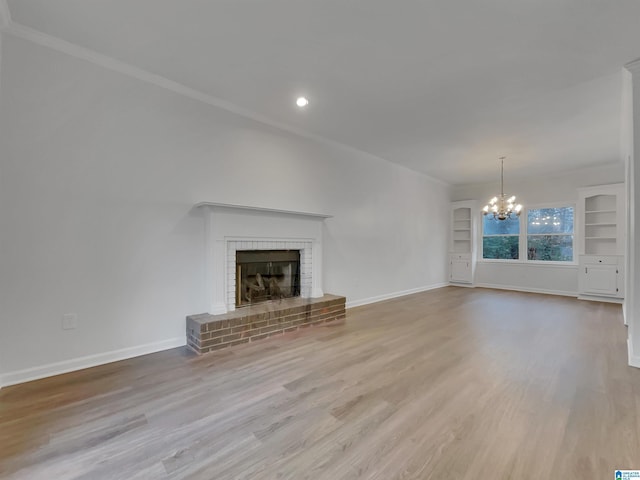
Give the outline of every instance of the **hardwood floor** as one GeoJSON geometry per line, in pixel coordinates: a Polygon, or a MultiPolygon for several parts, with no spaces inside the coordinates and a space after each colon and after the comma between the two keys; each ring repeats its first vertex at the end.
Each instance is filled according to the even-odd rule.
{"type": "Polygon", "coordinates": [[[216,479],[380,479],[611,479],[615,468],[640,469],[640,370],[627,366],[626,333],[619,306],[558,297],[493,290],[450,287],[348,310],[346,323],[313,328],[197,358],[177,349],[0,390],[0,477],[4,479],[119,479],[216,479]]]}

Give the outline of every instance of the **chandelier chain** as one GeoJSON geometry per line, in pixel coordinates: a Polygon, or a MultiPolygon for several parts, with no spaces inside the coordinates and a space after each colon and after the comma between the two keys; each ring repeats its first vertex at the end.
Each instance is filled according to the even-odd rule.
{"type": "Polygon", "coordinates": [[[500,157],[501,163],[501,196],[504,196],[504,160],[506,157],[502,156],[504,157],[500,157]]]}

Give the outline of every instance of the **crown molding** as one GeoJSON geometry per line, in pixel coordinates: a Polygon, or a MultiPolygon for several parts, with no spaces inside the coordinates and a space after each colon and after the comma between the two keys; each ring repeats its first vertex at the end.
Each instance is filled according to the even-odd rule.
{"type": "Polygon", "coordinates": [[[6,32],[12,35],[52,49],[136,79],[169,90],[173,92],[250,119],[299,135],[313,137],[313,135],[278,122],[273,121],[266,117],[221,99],[213,97],[174,81],[132,65],[61,39],[20,24],[13,22],[6,27],[6,32]]]}
{"type": "Polygon", "coordinates": [[[9,26],[12,22],[11,23],[11,18],[10,11],[8,5],[7,0],[0,0],[0,28],[4,29],[9,26]]]}
{"type": "MultiPolygon", "coordinates": [[[[20,24],[10,20],[2,30],[14,36],[89,62],[147,83],[166,89],[175,93],[254,121],[300,137],[306,138],[328,146],[359,155],[365,155],[410,171],[421,176],[434,183],[450,187],[450,183],[397,163],[392,162],[376,155],[304,130],[271,119],[263,115],[238,106],[232,103],[196,90],[157,74],[152,73],[140,68],[61,39],[20,24]]],[[[6,4],[6,0],[0,0],[0,2],[6,4]]]]}
{"type": "Polygon", "coordinates": [[[624,65],[625,68],[633,73],[640,73],[640,58],[639,58],[635,60],[624,65]]]}

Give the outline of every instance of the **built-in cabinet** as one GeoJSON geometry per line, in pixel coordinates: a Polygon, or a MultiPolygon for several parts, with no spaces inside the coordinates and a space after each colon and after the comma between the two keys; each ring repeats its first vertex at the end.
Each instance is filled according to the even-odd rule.
{"type": "Polygon", "coordinates": [[[623,287],[624,283],[623,278],[623,270],[622,257],[614,256],[581,256],[580,274],[581,278],[580,293],[584,295],[592,295],[622,298],[624,294],[623,287]]]}
{"type": "Polygon", "coordinates": [[[472,284],[474,279],[476,257],[475,248],[476,240],[475,242],[476,223],[478,215],[475,201],[462,201],[451,203],[451,220],[449,258],[449,279],[451,283],[464,284],[472,284]]]}
{"type": "Polygon", "coordinates": [[[579,298],[605,300],[603,299],[620,300],[624,297],[624,288],[625,220],[626,216],[625,211],[624,188],[623,184],[612,184],[579,189],[578,217],[580,222],[578,240],[579,262],[579,298]]]}

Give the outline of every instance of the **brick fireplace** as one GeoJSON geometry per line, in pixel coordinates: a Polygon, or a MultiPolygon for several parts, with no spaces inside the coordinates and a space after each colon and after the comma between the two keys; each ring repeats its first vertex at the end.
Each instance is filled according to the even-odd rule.
{"type": "Polygon", "coordinates": [[[324,220],[331,217],[327,215],[215,203],[200,203],[196,206],[205,213],[206,285],[209,306],[208,313],[187,317],[187,344],[191,349],[200,354],[216,349],[256,340],[296,329],[345,318],[345,297],[324,294],[322,286],[322,233],[324,220]],[[244,280],[237,278],[238,269],[237,262],[238,252],[273,252],[292,251],[299,252],[298,272],[299,280],[296,287],[296,296],[237,308],[239,291],[237,285],[244,280]]]}

